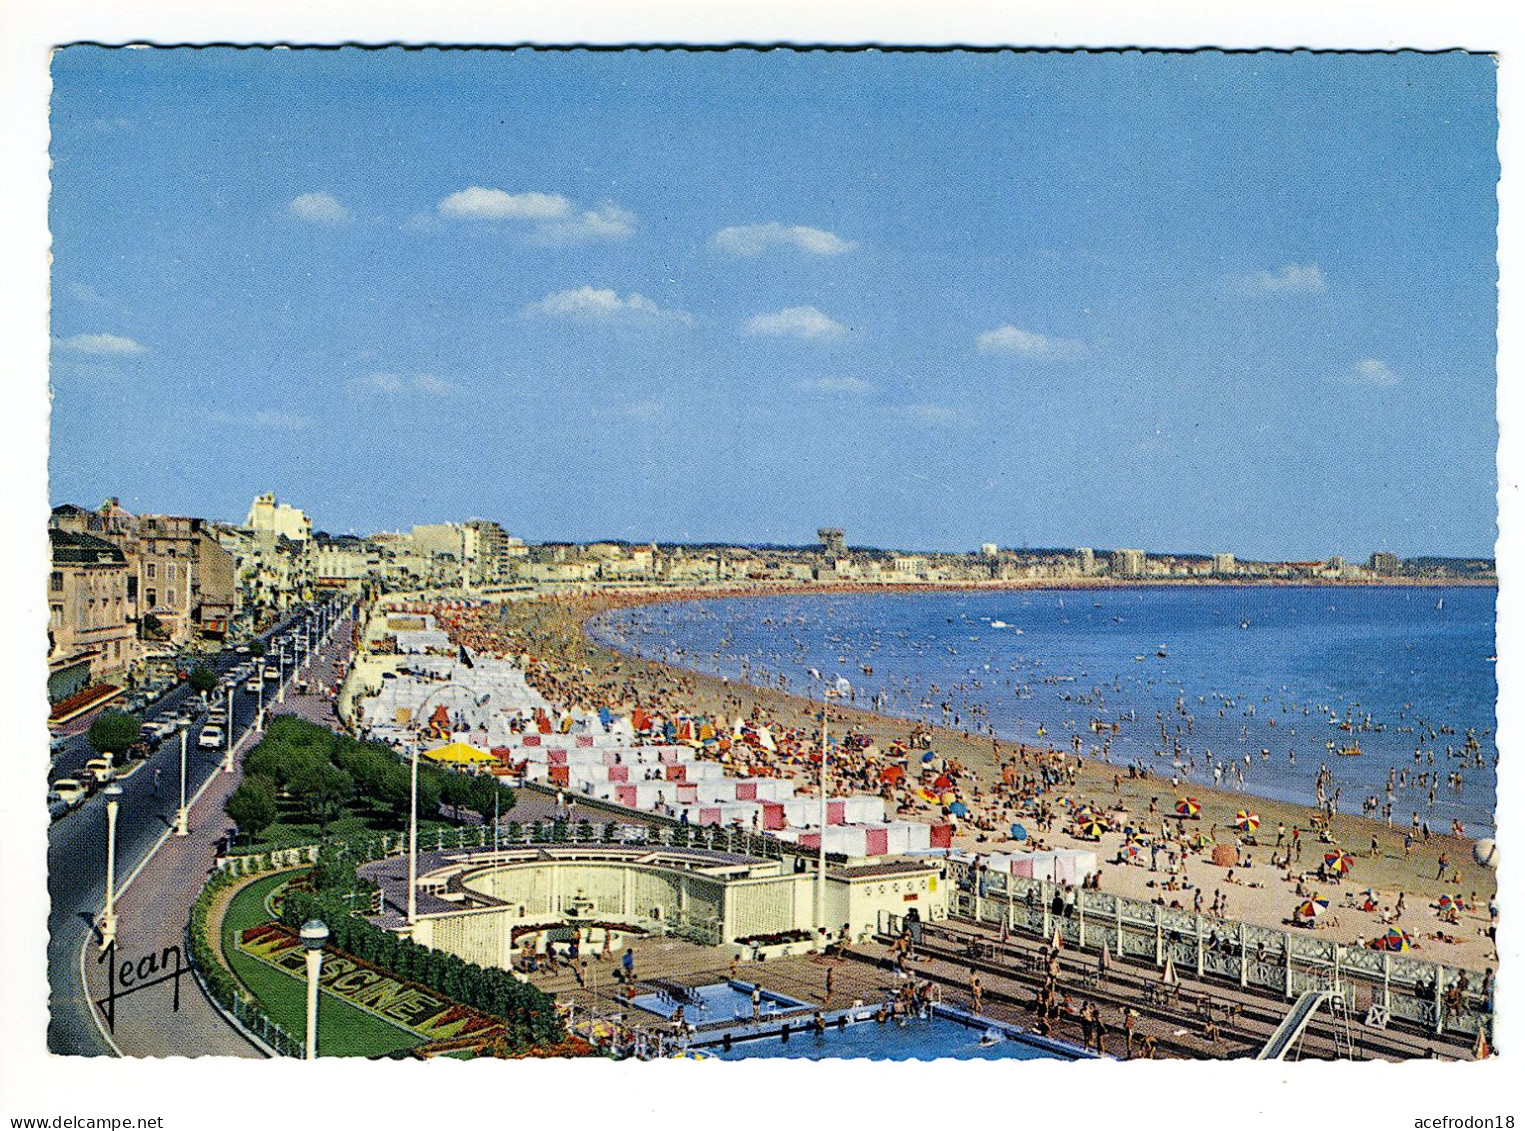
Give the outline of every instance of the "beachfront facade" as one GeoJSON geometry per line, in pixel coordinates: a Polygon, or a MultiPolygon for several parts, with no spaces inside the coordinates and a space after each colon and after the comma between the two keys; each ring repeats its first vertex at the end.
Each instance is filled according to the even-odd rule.
{"type": "Polygon", "coordinates": [[[551,847],[473,854],[420,874],[420,891],[434,898],[434,910],[421,913],[411,933],[415,941],[481,964],[508,966],[511,947],[541,949],[559,938],[557,928],[581,926],[645,934],[672,934],[702,945],[726,947],[746,959],[761,945],[791,946],[797,954],[839,938],[844,926],[853,940],[871,936],[886,915],[903,916],[913,907],[925,922],[946,918],[948,890],[940,863],[930,860],[889,860],[827,871],[824,920],[816,920],[817,882],[813,871],[797,871],[784,862],[689,849],[638,847],[551,847]]]}

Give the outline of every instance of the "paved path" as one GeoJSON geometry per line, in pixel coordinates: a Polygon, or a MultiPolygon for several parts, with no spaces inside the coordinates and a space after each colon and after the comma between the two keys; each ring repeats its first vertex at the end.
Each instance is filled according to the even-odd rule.
{"type": "MultiPolygon", "coordinates": [[[[241,779],[241,769],[214,775],[191,811],[188,837],[169,836],[118,899],[117,969],[129,962],[128,978],[136,978],[137,967],[150,955],[163,958],[168,947],[178,948],[183,962],[187,961],[185,934],[191,907],[213,868],[217,843],[232,827],[222,805],[241,779]]],[[[213,1007],[191,975],[180,979],[178,1010],[173,979],[137,992],[116,1002],[114,1032],[107,1026],[101,1001],[108,995],[108,971],[94,942],[85,947],[85,983],[99,1020],[121,1053],[133,1056],[197,1056],[210,1055],[256,1057],[262,1054],[213,1007]]],[[[333,682],[335,663],[350,652],[349,621],[343,621],[335,630],[331,644],[298,677],[333,682]]],[[[331,703],[317,695],[293,696],[288,692],[285,704],[272,707],[334,726],[331,703]]],[[[240,742],[235,752],[245,754],[258,736],[253,733],[240,742]]]]}

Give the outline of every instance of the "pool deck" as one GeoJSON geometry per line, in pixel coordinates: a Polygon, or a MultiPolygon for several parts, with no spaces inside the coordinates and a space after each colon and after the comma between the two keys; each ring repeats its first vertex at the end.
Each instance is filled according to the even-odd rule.
{"type": "MultiPolygon", "coordinates": [[[[1064,951],[1058,991],[1067,992],[1076,1009],[1089,1000],[1097,1004],[1107,1025],[1106,1054],[1127,1057],[1122,1008],[1137,1009],[1133,1055],[1141,1055],[1143,1037],[1154,1037],[1157,1058],[1219,1059],[1254,1056],[1275,1029],[1292,1003],[1214,983],[1200,983],[1184,972],[1178,992],[1164,998],[1154,969],[1120,962],[1102,979],[1089,961],[1064,951]],[[1218,1032],[1216,1042],[1207,1038],[1202,999],[1209,1001],[1218,1032]]],[[[1036,970],[1039,941],[1013,937],[1002,943],[997,932],[961,920],[929,925],[912,969],[915,978],[939,985],[944,1006],[972,1010],[968,981],[972,969],[979,972],[984,988],[980,1015],[1034,1033],[1033,995],[1043,976],[1036,970]],[[964,947],[973,941],[987,949],[979,959],[966,957],[964,947]]],[[[852,946],[844,957],[811,954],[737,964],[735,979],[808,1004],[803,1009],[776,1017],[765,1025],[705,1026],[699,1040],[707,1043],[732,1028],[734,1038],[778,1031],[786,1018],[798,1031],[821,1009],[830,1025],[842,1011],[872,1010],[904,984],[891,967],[888,947],[879,940],[852,946]],[[824,1001],[826,970],[835,970],[833,1000],[824,1001]]],[[[531,975],[533,983],[574,1006],[577,1017],[621,1015],[626,1026],[671,1036],[674,1027],[660,1016],[627,1005],[616,961],[588,962],[582,987],[567,968],[531,975]]],[[[645,978],[698,986],[725,981],[732,975],[726,953],[667,936],[640,940],[635,946],[637,994],[659,988],[645,978]]],[[[1369,1030],[1353,1017],[1350,1026],[1357,1058],[1402,1060],[1422,1057],[1430,1047],[1443,1059],[1468,1059],[1470,1050],[1451,1040],[1439,1040],[1397,1030],[1369,1030]]],[[[1326,1013],[1309,1030],[1302,1044],[1302,1057],[1335,1057],[1335,1022],[1326,1013]]],[[[1061,1017],[1050,1029],[1051,1038],[1081,1046],[1081,1028],[1076,1017],[1061,1017]]]]}

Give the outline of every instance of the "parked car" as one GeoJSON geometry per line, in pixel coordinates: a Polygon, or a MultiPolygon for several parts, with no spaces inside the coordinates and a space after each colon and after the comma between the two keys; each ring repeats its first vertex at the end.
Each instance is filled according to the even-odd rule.
{"type": "Polygon", "coordinates": [[[250,676],[244,686],[244,691],[251,694],[256,694],[261,690],[262,682],[258,676],[250,676]]]}
{"type": "Polygon", "coordinates": [[[85,773],[98,785],[103,785],[111,781],[116,775],[115,767],[111,759],[102,757],[88,760],[83,768],[85,773]]]}
{"type": "Polygon", "coordinates": [[[278,667],[267,667],[263,670],[263,678],[267,681],[277,681],[280,677],[280,672],[278,667]]]}
{"type": "Polygon", "coordinates": [[[248,644],[239,644],[234,648],[234,652],[239,655],[247,655],[250,651],[248,644]]]}
{"type": "Polygon", "coordinates": [[[215,725],[207,725],[201,729],[198,739],[198,747],[216,749],[222,747],[224,740],[222,727],[215,725]]]}
{"type": "Polygon", "coordinates": [[[76,807],[83,802],[88,794],[88,789],[80,780],[72,778],[63,778],[55,781],[49,794],[50,799],[55,796],[61,799],[68,808],[76,807]]]}

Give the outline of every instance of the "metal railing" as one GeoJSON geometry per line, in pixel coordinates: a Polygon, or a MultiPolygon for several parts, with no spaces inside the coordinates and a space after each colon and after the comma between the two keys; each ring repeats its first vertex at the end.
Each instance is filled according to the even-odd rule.
{"type": "Polygon", "coordinates": [[[973,879],[968,861],[947,860],[950,883],[950,915],[975,922],[1006,925],[1007,929],[1050,941],[1057,932],[1067,948],[1099,952],[1105,945],[1113,956],[1163,967],[1168,957],[1180,972],[1265,991],[1290,1000],[1309,990],[1335,991],[1353,1008],[1361,995],[1382,1016],[1406,1020],[1437,1034],[1491,1035],[1491,1005],[1472,989],[1480,979],[1470,975],[1468,994],[1447,993],[1457,987],[1462,971],[1409,954],[1377,951],[1312,935],[1216,918],[1127,897],[992,872],[973,879]]]}

